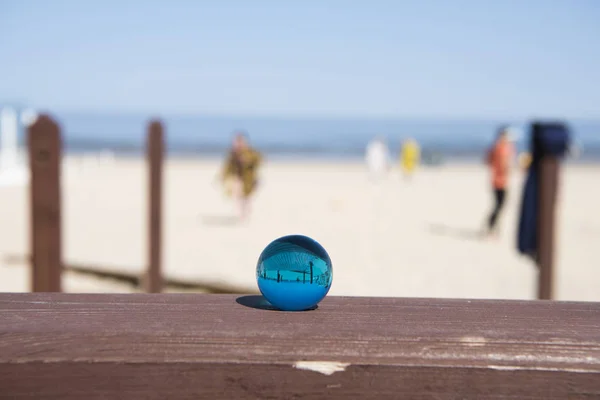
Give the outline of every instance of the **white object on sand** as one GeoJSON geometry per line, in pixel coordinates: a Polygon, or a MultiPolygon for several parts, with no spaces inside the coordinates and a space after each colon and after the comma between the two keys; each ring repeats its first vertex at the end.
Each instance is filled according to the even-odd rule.
{"type": "Polygon", "coordinates": [[[19,152],[18,143],[19,120],[17,110],[11,107],[5,107],[0,110],[0,186],[18,186],[26,184],[29,179],[28,171],[21,159],[19,152]]]}
{"type": "Polygon", "coordinates": [[[384,175],[388,169],[390,160],[388,148],[384,141],[380,138],[376,138],[367,145],[366,152],[366,161],[369,172],[372,179],[378,179],[384,175]]]}

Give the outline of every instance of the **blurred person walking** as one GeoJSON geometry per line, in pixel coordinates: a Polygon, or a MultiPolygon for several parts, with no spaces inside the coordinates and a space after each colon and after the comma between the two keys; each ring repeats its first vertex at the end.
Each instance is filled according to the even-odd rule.
{"type": "Polygon", "coordinates": [[[390,165],[389,149],[385,141],[382,137],[376,137],[367,145],[365,158],[370,178],[373,181],[378,181],[389,171],[390,165]]]}
{"type": "Polygon", "coordinates": [[[494,199],[494,205],[487,221],[487,226],[485,230],[485,236],[493,235],[497,237],[497,224],[506,200],[509,183],[511,165],[515,151],[509,131],[507,127],[502,127],[498,132],[495,142],[488,151],[486,161],[491,173],[492,187],[494,199]]]}
{"type": "Polygon", "coordinates": [[[413,174],[420,161],[420,148],[416,140],[411,138],[405,141],[402,146],[400,155],[400,159],[401,167],[404,173],[405,178],[410,178],[413,174]]]}
{"type": "Polygon", "coordinates": [[[247,135],[243,132],[236,132],[233,142],[225,163],[222,174],[222,179],[225,185],[227,193],[233,195],[239,203],[240,211],[240,216],[243,220],[248,216],[250,209],[250,198],[257,188],[258,182],[257,173],[262,160],[261,154],[250,146],[247,135]]]}

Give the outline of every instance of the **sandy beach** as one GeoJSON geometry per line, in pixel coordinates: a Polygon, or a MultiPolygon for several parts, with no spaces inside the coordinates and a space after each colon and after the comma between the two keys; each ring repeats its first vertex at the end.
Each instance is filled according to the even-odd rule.
{"type": "MultiPolygon", "coordinates": [[[[362,163],[288,162],[267,162],[261,173],[261,186],[254,200],[251,219],[241,223],[235,218],[236,208],[215,180],[221,162],[169,159],[165,167],[164,270],[167,277],[240,293],[256,293],[255,266],[260,252],[272,239],[296,232],[313,237],[327,249],[333,261],[334,273],[331,295],[534,299],[537,269],[530,260],[516,254],[515,235],[523,174],[515,171],[498,241],[482,240],[477,235],[491,206],[486,168],[476,165],[448,165],[437,168],[421,168],[412,181],[405,181],[396,170],[383,181],[376,184],[369,181],[362,163]]],[[[100,270],[139,274],[146,263],[146,239],[147,176],[143,159],[119,159],[99,164],[68,156],[64,162],[63,185],[64,256],[66,265],[86,265],[100,270]]],[[[558,215],[557,284],[558,300],[600,301],[600,214],[595,210],[600,202],[600,166],[568,165],[562,170],[558,215]]],[[[28,271],[25,262],[28,246],[28,187],[0,187],[0,291],[28,291],[28,271]]],[[[137,290],[130,285],[69,272],[64,275],[64,290],[74,292],[125,292],[137,290]]]]}

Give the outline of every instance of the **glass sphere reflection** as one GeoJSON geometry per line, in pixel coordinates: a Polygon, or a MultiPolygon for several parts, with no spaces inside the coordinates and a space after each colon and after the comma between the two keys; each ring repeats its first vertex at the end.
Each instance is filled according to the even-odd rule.
{"type": "Polygon", "coordinates": [[[331,260],[325,249],[316,241],[308,237],[300,235],[290,235],[274,240],[264,249],[259,258],[256,269],[258,286],[264,297],[274,306],[285,311],[297,311],[310,309],[318,304],[326,295],[330,288],[332,280],[332,265],[331,260]]]}

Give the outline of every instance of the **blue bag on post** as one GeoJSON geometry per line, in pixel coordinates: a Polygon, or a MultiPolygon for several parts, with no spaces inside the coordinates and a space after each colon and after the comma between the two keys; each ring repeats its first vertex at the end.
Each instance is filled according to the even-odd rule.
{"type": "Polygon", "coordinates": [[[532,161],[529,167],[528,174],[524,185],[517,239],[517,247],[519,252],[529,256],[536,260],[537,256],[538,197],[539,195],[538,189],[540,160],[546,156],[557,157],[562,157],[567,151],[570,144],[570,135],[568,129],[564,124],[556,123],[536,123],[531,123],[531,135],[530,150],[532,154],[532,161]]]}

